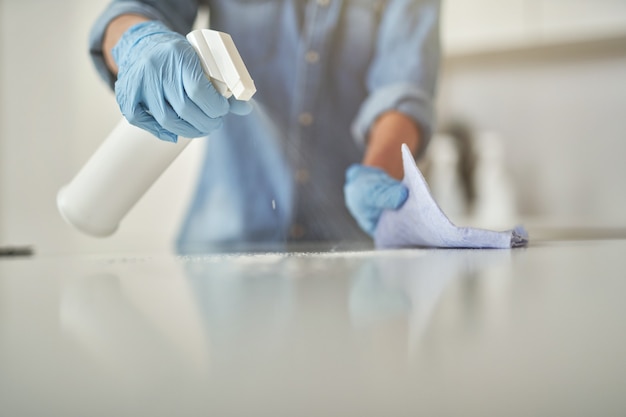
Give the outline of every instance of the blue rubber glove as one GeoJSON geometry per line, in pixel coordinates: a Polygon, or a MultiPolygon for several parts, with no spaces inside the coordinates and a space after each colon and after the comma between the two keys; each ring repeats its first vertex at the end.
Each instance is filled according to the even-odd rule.
{"type": "Polygon", "coordinates": [[[252,110],[249,103],[232,99],[228,100],[219,93],[204,74],[200,61],[194,49],[184,36],[172,31],[159,21],[149,21],[132,26],[122,36],[112,51],[113,57],[118,67],[118,76],[115,86],[116,98],[123,114],[130,123],[152,133],[163,140],[176,142],[178,136],[191,138],[206,136],[221,126],[221,118],[229,112],[237,114],[247,114],[252,110]]]}
{"type": "Polygon", "coordinates": [[[349,167],[346,172],[346,181],[344,188],[345,201],[347,207],[361,228],[372,237],[379,219],[384,209],[396,210],[401,207],[408,198],[408,190],[405,185],[390,176],[381,169],[355,164],[349,167]]]}

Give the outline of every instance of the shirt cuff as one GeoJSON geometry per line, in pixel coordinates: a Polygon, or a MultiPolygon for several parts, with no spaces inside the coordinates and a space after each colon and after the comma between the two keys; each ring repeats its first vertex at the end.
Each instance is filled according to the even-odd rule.
{"type": "Polygon", "coordinates": [[[141,3],[129,2],[122,2],[118,3],[112,3],[98,18],[90,31],[89,40],[89,47],[90,55],[95,66],[102,79],[113,89],[116,78],[111,72],[105,64],[102,46],[105,31],[110,22],[117,17],[124,14],[139,14],[145,16],[150,19],[159,20],[167,23],[167,21],[158,10],[152,7],[141,3]]]}
{"type": "Polygon", "coordinates": [[[376,91],[368,97],[362,105],[351,127],[352,135],[359,146],[365,147],[367,138],[372,125],[379,116],[388,111],[393,110],[401,112],[414,120],[420,126],[421,138],[420,148],[416,151],[416,159],[424,152],[433,132],[435,114],[432,99],[428,94],[414,85],[402,83],[386,86],[376,91]]]}

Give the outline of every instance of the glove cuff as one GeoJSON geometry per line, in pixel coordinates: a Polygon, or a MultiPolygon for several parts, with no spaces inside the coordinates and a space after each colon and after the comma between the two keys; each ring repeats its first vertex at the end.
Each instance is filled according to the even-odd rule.
{"type": "Polygon", "coordinates": [[[125,66],[128,59],[130,50],[141,40],[151,35],[163,33],[175,33],[160,21],[152,20],[154,21],[147,21],[135,24],[126,30],[112,50],[112,55],[114,60],[119,68],[125,66]]]}

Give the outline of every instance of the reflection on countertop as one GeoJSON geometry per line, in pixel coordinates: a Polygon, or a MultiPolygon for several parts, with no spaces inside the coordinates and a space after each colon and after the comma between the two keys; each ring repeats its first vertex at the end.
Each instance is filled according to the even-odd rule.
{"type": "Polygon", "coordinates": [[[160,416],[231,415],[235,416],[402,415],[526,416],[531,415],[624,415],[626,406],[620,387],[626,383],[626,336],[621,318],[626,312],[622,294],[626,293],[626,240],[543,241],[538,246],[516,250],[457,250],[415,249],[380,251],[334,245],[305,251],[190,255],[139,255],[72,257],[38,257],[0,261],[0,415],[105,416],[160,416]]]}

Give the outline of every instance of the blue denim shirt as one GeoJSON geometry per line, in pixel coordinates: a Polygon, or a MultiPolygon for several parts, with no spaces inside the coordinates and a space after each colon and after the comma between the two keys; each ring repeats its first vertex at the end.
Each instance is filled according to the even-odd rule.
{"type": "Polygon", "coordinates": [[[211,28],[231,35],[257,87],[252,114],[246,116],[226,115],[222,128],[207,139],[206,153],[196,191],[178,239],[179,250],[186,251],[218,244],[238,242],[327,241],[350,241],[369,239],[359,228],[345,207],[343,189],[346,167],[362,160],[368,131],[377,117],[388,110],[397,110],[413,118],[421,128],[426,142],[434,127],[433,103],[440,59],[439,30],[440,1],[436,0],[209,0],[203,3],[196,0],[113,0],[96,22],[90,36],[90,50],[98,71],[113,86],[114,79],[104,65],[101,47],[104,30],[111,19],[123,13],[139,13],[164,22],[183,35],[190,31],[200,3],[210,6],[211,28]]]}

